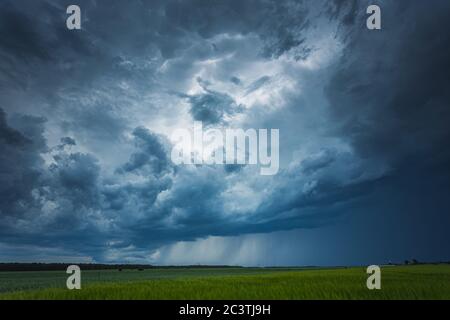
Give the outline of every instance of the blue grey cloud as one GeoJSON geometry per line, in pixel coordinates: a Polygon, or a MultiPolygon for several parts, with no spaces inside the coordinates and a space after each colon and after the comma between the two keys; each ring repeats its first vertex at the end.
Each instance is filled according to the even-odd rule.
{"type": "Polygon", "coordinates": [[[193,118],[197,121],[201,121],[206,125],[226,122],[226,117],[242,112],[244,107],[236,103],[233,98],[226,94],[206,89],[204,93],[187,97],[191,105],[190,112],[193,118]]]}
{"type": "MultiPolygon", "coordinates": [[[[251,246],[243,242],[258,238],[266,247],[273,232],[280,245],[288,239],[280,234],[293,229],[289,234],[315,233],[312,239],[323,239],[319,247],[326,248],[324,243],[351,236],[373,249],[373,259],[401,258],[415,246],[424,257],[447,257],[448,247],[435,245],[449,239],[441,225],[448,220],[448,165],[450,154],[445,147],[449,137],[449,40],[443,35],[450,11],[449,3],[437,0],[434,4],[377,2],[383,7],[383,30],[371,32],[365,28],[365,1],[128,1],[78,1],[83,13],[82,30],[74,32],[65,29],[65,1],[18,1],[3,1],[0,7],[0,103],[0,247],[6,250],[0,260],[14,260],[13,248],[18,248],[17,260],[44,258],[31,253],[41,248],[47,259],[132,262],[197,263],[191,259],[216,263],[270,264],[262,249],[248,260],[230,255],[237,247],[248,255],[251,246]],[[212,128],[280,128],[281,168],[277,176],[263,178],[253,166],[174,166],[170,159],[170,132],[197,120],[212,128]],[[386,255],[376,248],[377,241],[384,248],[404,232],[409,239],[386,255]],[[214,247],[198,258],[201,246],[214,247]],[[383,237],[371,234],[373,222],[383,237]]],[[[370,261],[372,257],[355,244],[344,260],[335,261],[370,261]]],[[[304,260],[277,256],[282,265],[304,260]]],[[[295,247],[282,253],[292,257],[295,247]]]]}
{"type": "Polygon", "coordinates": [[[135,143],[139,151],[131,154],[130,159],[119,171],[132,172],[136,172],[141,175],[152,174],[159,174],[163,171],[168,169],[171,166],[167,151],[163,144],[162,139],[145,128],[139,127],[132,132],[135,139],[135,143]]]}

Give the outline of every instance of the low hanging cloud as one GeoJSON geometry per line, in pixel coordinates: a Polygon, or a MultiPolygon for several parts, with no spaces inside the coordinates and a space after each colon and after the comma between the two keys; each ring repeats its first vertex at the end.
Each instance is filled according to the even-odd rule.
{"type": "MultiPolygon", "coordinates": [[[[0,149],[0,246],[8,249],[0,260],[14,260],[13,248],[20,248],[20,259],[41,247],[43,253],[35,259],[79,259],[84,261],[186,263],[272,264],[266,256],[272,233],[295,229],[325,230],[354,213],[357,218],[365,215],[365,208],[387,212],[392,208],[405,208],[402,187],[411,176],[427,173],[422,179],[436,196],[448,189],[442,178],[447,176],[448,148],[443,147],[448,139],[448,40],[440,35],[450,9],[448,2],[440,1],[433,7],[420,3],[394,4],[383,0],[383,30],[373,33],[365,28],[365,1],[229,1],[221,3],[162,1],[102,4],[90,1],[79,2],[86,19],[80,32],[65,30],[63,4],[55,1],[4,1],[1,6],[0,81],[0,149]],[[210,127],[280,128],[280,173],[271,177],[260,176],[254,166],[174,166],[170,159],[172,129],[189,125],[198,120],[210,127]],[[398,195],[385,204],[389,194],[398,195]],[[417,28],[410,28],[410,21],[415,21],[417,28]]],[[[440,204],[429,223],[445,219],[446,206],[440,204]]],[[[384,230],[391,241],[403,229],[384,230]]],[[[425,190],[413,189],[413,199],[420,199],[425,190]]],[[[435,240],[441,233],[429,234],[420,241],[435,240]]],[[[303,260],[275,258],[284,264],[303,260]]],[[[283,252],[284,256],[295,254],[294,246],[283,252]]],[[[425,219],[413,210],[415,222],[425,219]]],[[[354,228],[355,240],[362,235],[354,228]]]]}

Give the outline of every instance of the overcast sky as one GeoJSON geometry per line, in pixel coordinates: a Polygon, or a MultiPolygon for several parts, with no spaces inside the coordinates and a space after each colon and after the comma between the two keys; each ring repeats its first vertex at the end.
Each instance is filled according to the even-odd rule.
{"type": "Polygon", "coordinates": [[[3,0],[0,9],[0,261],[131,262],[163,264],[326,265],[382,263],[414,258],[425,261],[450,260],[450,72],[449,1],[367,1],[363,0],[305,1],[254,0],[202,1],[3,0]],[[174,165],[170,158],[172,132],[178,128],[190,128],[197,119],[210,128],[276,128],[280,130],[280,171],[274,176],[261,176],[256,166],[202,166],[174,165]],[[81,7],[82,30],[66,29],[67,5],[76,3],[81,7]],[[379,4],[382,14],[382,30],[366,29],[367,5],[379,4]]]}

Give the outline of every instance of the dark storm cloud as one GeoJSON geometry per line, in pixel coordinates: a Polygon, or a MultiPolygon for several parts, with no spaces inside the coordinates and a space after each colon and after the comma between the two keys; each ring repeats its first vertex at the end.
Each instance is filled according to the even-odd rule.
{"type": "Polygon", "coordinates": [[[2,40],[0,44],[0,54],[8,63],[2,64],[1,80],[4,87],[16,85],[22,88],[27,88],[31,81],[42,88],[51,88],[55,90],[59,84],[65,83],[60,75],[62,63],[74,63],[78,53],[85,56],[91,54],[91,47],[89,41],[79,35],[67,32],[63,25],[64,17],[56,6],[46,1],[6,1],[1,3],[0,16],[0,32],[2,40]],[[52,72],[52,77],[47,76],[52,72]]]}
{"type": "Polygon", "coordinates": [[[332,0],[330,4],[328,12],[332,18],[336,18],[341,17],[342,25],[353,25],[358,16],[358,9],[364,8],[364,5],[362,3],[358,3],[358,0],[332,0]]]}
{"type": "Polygon", "coordinates": [[[366,31],[364,5],[359,2],[337,0],[318,5],[307,1],[217,1],[177,1],[79,1],[83,13],[82,30],[70,33],[65,27],[65,8],[69,1],[5,1],[0,6],[0,93],[4,109],[0,113],[0,235],[0,243],[64,248],[71,256],[86,256],[105,261],[146,261],[150,250],[174,241],[191,240],[211,235],[234,235],[300,228],[315,228],[334,222],[372,195],[381,194],[385,184],[400,185],[413,169],[402,164],[422,159],[431,185],[440,171],[428,170],[428,163],[448,163],[448,148],[444,147],[449,135],[449,67],[450,42],[442,34],[450,9],[446,2],[440,1],[432,8],[424,3],[392,4],[383,2],[383,31],[366,31]],[[192,120],[198,120],[211,127],[232,124],[235,116],[247,116],[248,126],[277,127],[293,136],[281,142],[288,162],[273,179],[261,177],[249,166],[194,166],[174,167],[170,160],[170,144],[159,128],[183,115],[192,120]],[[309,59],[322,48],[311,45],[310,39],[324,31],[313,21],[324,18],[340,27],[330,37],[342,40],[343,53],[323,69],[312,85],[301,83],[317,69],[309,59]],[[309,112],[322,121],[312,123],[313,129],[345,145],[320,145],[297,160],[296,152],[304,144],[323,143],[314,135],[303,137],[309,112]],[[233,94],[233,90],[242,90],[242,99],[268,100],[287,105],[279,110],[263,107],[248,110],[233,94]],[[308,100],[301,95],[323,95],[314,91],[313,85],[320,82],[326,84],[326,96],[329,108],[322,108],[323,101],[312,100],[313,112],[307,108],[308,100]],[[255,61],[275,63],[254,65],[245,76],[246,65],[255,61]],[[282,67],[292,59],[294,68],[282,67]],[[280,72],[290,75],[280,82],[280,72]],[[304,63],[309,68],[300,69],[296,63],[304,63]],[[284,93],[292,85],[295,92],[284,93]],[[196,85],[200,90],[189,91],[196,85]]]}
{"type": "Polygon", "coordinates": [[[300,31],[308,27],[308,22],[307,18],[308,8],[304,1],[272,1],[262,2],[257,0],[243,1],[236,0],[214,3],[202,0],[197,0],[189,2],[170,2],[164,9],[169,22],[191,32],[197,32],[205,39],[224,32],[246,34],[254,31],[259,34],[265,43],[263,54],[276,57],[287,51],[300,46],[304,41],[300,31]]]}
{"type": "MultiPolygon", "coordinates": [[[[197,231],[189,233],[189,237],[203,235],[221,210],[216,208],[216,215],[209,215],[219,191],[224,187],[215,176],[207,175],[201,180],[193,173],[176,177],[162,177],[170,172],[166,151],[157,136],[143,128],[136,128],[133,132],[136,149],[125,163],[118,168],[119,177],[101,177],[102,166],[95,155],[74,149],[86,147],[94,151],[107,147],[108,143],[122,139],[122,133],[130,128],[121,111],[129,107],[130,99],[136,99],[156,81],[152,74],[160,65],[149,65],[144,59],[148,57],[176,58],[178,51],[184,49],[196,35],[206,38],[225,32],[244,33],[255,32],[259,33],[280,28],[280,32],[264,36],[269,54],[275,49],[277,56],[296,41],[285,25],[260,26],[260,21],[274,22],[286,13],[286,8],[278,12],[276,1],[267,8],[256,2],[235,1],[226,4],[162,2],[136,2],[125,5],[123,1],[111,1],[106,5],[91,1],[79,1],[83,11],[83,29],[79,32],[69,32],[65,27],[65,8],[70,2],[38,1],[8,1],[2,3],[0,31],[1,36],[0,51],[3,62],[1,66],[1,90],[7,104],[1,118],[2,160],[2,234],[19,243],[61,244],[68,249],[81,250],[99,258],[96,246],[101,247],[110,227],[125,238],[130,237],[122,226],[142,223],[148,226],[177,223],[187,228],[197,223],[203,226],[197,231]],[[153,207],[158,195],[172,186],[172,179],[180,179],[169,199],[158,207],[153,207]],[[59,130],[62,136],[49,136],[57,142],[56,148],[50,148],[44,136],[45,125],[54,130],[59,130]],[[145,179],[137,182],[122,182],[125,174],[137,174],[145,179]],[[11,215],[27,215],[26,224],[21,226],[16,219],[5,219],[11,215]],[[273,44],[279,34],[286,48],[276,50],[273,44]],[[134,98],[126,87],[118,87],[124,82],[139,90],[134,98]],[[11,116],[15,112],[42,116],[11,116]],[[183,207],[187,211],[178,218],[177,211],[183,207]],[[128,212],[137,214],[137,218],[125,218],[128,212]],[[48,115],[50,121],[46,123],[42,115],[48,115]],[[199,182],[194,187],[190,185],[191,180],[199,182]],[[6,120],[6,114],[10,116],[10,124],[6,120]],[[43,238],[36,234],[47,234],[43,238]]],[[[228,94],[206,89],[205,94],[192,97],[192,116],[207,123],[216,123],[241,109],[228,94]]],[[[160,242],[178,238],[175,234],[162,233],[160,242]]],[[[159,235],[149,227],[136,237],[140,238],[149,232],[159,235]]],[[[301,15],[292,10],[291,15],[301,19],[301,15]]]]}
{"type": "Polygon", "coordinates": [[[61,139],[61,144],[64,146],[75,146],[76,144],[76,142],[73,138],[69,137],[64,137],[62,138],[61,139]]]}
{"type": "MultiPolygon", "coordinates": [[[[279,52],[291,49],[300,30],[305,27],[303,22],[306,18],[307,8],[302,1],[291,2],[287,1],[279,3],[271,0],[265,5],[258,1],[228,1],[224,3],[211,3],[202,0],[187,2],[170,1],[132,2],[126,5],[119,1],[110,1],[108,6],[88,0],[77,2],[83,8],[86,16],[83,20],[83,31],[72,33],[65,28],[65,9],[71,1],[43,1],[37,2],[22,0],[13,2],[7,1],[2,4],[2,25],[1,32],[4,37],[1,46],[4,51],[23,61],[33,58],[59,60],[74,58],[80,54],[86,57],[100,55],[106,57],[112,53],[140,55],[151,52],[153,43],[157,43],[159,49],[164,57],[169,58],[179,49],[188,43],[186,37],[188,32],[197,33],[206,38],[225,32],[248,33],[257,31],[269,42],[279,42],[284,44],[269,43],[279,52]],[[133,19],[131,20],[120,14],[118,8],[124,8],[133,19]],[[109,47],[113,52],[107,53],[101,45],[109,47]],[[133,38],[127,37],[133,29],[133,38]],[[55,53],[64,51],[64,57],[55,53]],[[46,17],[40,20],[37,14],[46,17]],[[268,34],[269,30],[275,34],[268,34]],[[292,29],[293,24],[296,28],[292,29]]],[[[106,61],[97,61],[101,67],[106,61]]]]}
{"type": "Polygon", "coordinates": [[[33,209],[37,204],[32,194],[33,188],[40,182],[41,175],[42,160],[38,153],[46,151],[46,146],[42,136],[44,119],[40,118],[25,116],[17,116],[15,120],[16,125],[26,129],[23,131],[19,131],[8,124],[5,112],[0,108],[0,148],[2,151],[0,157],[1,182],[0,187],[0,211],[2,216],[17,215],[21,215],[28,211],[33,209]]]}
{"type": "Polygon", "coordinates": [[[238,77],[234,76],[230,78],[230,80],[233,84],[237,85],[241,85],[242,83],[240,79],[238,77]]]}
{"type": "Polygon", "coordinates": [[[443,27],[449,15],[450,5],[445,1],[437,1],[431,6],[421,2],[402,4],[385,4],[384,29],[375,35],[367,31],[355,33],[349,42],[337,69],[332,76],[328,89],[328,94],[332,111],[336,119],[340,123],[343,134],[351,139],[353,145],[360,154],[365,157],[378,158],[382,161],[389,161],[394,167],[414,161],[416,157],[425,157],[429,160],[448,159],[448,153],[441,144],[449,138],[448,122],[450,111],[448,107],[450,79],[449,73],[450,37],[442,37],[443,27]],[[430,14],[419,14],[426,11],[430,14]]]}
{"type": "Polygon", "coordinates": [[[191,104],[190,112],[193,118],[197,121],[202,121],[205,125],[216,124],[226,122],[226,117],[243,111],[243,106],[236,103],[231,96],[205,88],[203,88],[206,93],[190,96],[188,96],[189,103],[191,104]]]}
{"type": "Polygon", "coordinates": [[[18,146],[23,145],[30,142],[30,141],[19,132],[10,127],[7,123],[6,119],[6,115],[2,108],[1,110],[0,108],[0,137],[5,145],[14,145],[18,146]]]}
{"type": "MultiPolygon", "coordinates": [[[[1,225],[5,228],[3,232],[9,232],[17,227],[15,223],[26,216],[31,224],[35,222],[36,232],[41,225],[58,223],[46,217],[47,205],[50,204],[64,208],[63,215],[56,219],[63,219],[62,223],[67,224],[74,219],[80,222],[78,212],[87,208],[91,209],[98,206],[98,188],[97,184],[99,168],[94,157],[90,155],[79,153],[66,153],[63,148],[49,149],[43,136],[45,119],[27,116],[16,116],[10,121],[17,129],[12,129],[5,120],[4,114],[2,111],[1,124],[2,139],[1,176],[2,180],[0,209],[1,213],[1,225]],[[53,161],[51,165],[47,166],[44,161],[43,155],[55,152],[53,156],[53,161]]],[[[75,140],[66,137],[62,139],[63,145],[75,145],[75,140]]],[[[22,230],[26,233],[30,230],[22,230]]]]}
{"type": "Polygon", "coordinates": [[[163,144],[162,138],[142,127],[138,127],[132,132],[135,140],[135,144],[139,151],[132,154],[129,161],[123,166],[119,172],[133,172],[141,175],[152,174],[159,174],[168,169],[171,165],[170,161],[167,155],[167,151],[163,144]]]}
{"type": "Polygon", "coordinates": [[[312,155],[308,157],[301,162],[301,167],[303,172],[307,174],[310,174],[327,167],[335,161],[337,156],[335,151],[327,149],[324,150],[318,154],[312,155]]]}
{"type": "Polygon", "coordinates": [[[49,168],[54,178],[52,187],[55,192],[53,195],[55,202],[66,198],[70,203],[73,210],[77,210],[77,207],[86,207],[91,208],[97,206],[99,196],[98,191],[98,187],[99,167],[95,158],[91,155],[79,153],[72,153],[70,154],[58,154],[53,157],[55,161],[49,168]]]}

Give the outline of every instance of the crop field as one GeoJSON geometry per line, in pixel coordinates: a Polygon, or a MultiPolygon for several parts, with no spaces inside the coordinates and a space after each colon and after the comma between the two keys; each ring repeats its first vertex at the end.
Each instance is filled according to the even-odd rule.
{"type": "Polygon", "coordinates": [[[326,269],[276,268],[185,268],[168,269],[124,270],[120,272],[116,270],[82,271],[82,290],[67,290],[65,285],[68,274],[59,271],[37,272],[0,272],[0,299],[246,299],[250,300],[267,299],[439,299],[450,299],[450,265],[419,265],[415,266],[390,266],[382,267],[381,290],[368,290],[366,286],[367,273],[364,267],[326,269]]]}

